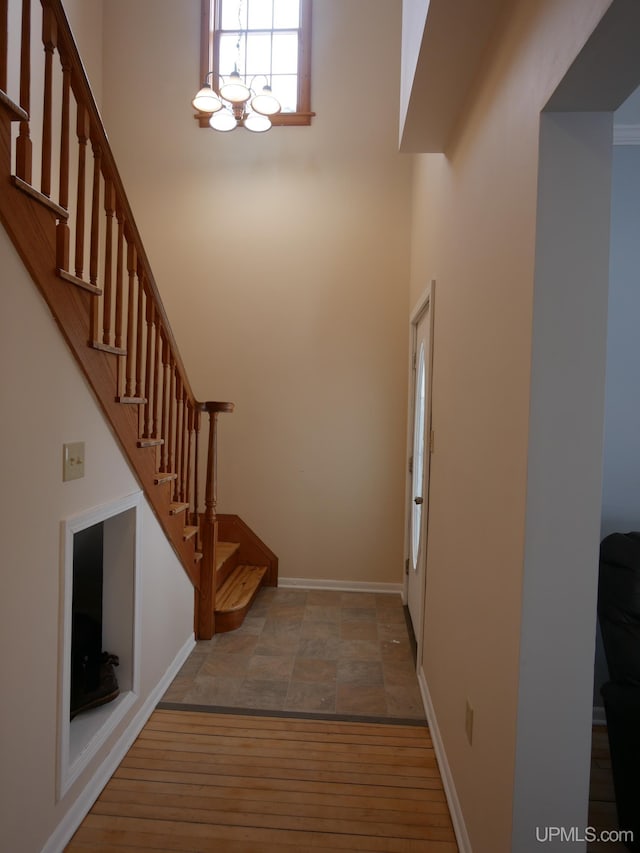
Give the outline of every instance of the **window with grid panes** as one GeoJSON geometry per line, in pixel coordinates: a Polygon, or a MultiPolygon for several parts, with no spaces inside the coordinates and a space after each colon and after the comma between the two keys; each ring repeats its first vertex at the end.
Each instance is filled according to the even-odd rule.
{"type": "MultiPolygon", "coordinates": [[[[309,125],[314,114],[310,106],[310,76],[311,0],[203,0],[201,64],[201,76],[204,81],[208,72],[213,71],[213,86],[217,91],[221,81],[236,68],[246,84],[258,92],[267,82],[282,105],[281,113],[271,117],[273,125],[309,125]]],[[[205,118],[200,122],[202,126],[209,126],[205,118]]]]}

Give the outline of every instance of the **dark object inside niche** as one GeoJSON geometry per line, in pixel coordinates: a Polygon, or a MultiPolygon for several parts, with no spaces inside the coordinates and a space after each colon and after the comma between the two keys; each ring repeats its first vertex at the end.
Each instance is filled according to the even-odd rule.
{"type": "Polygon", "coordinates": [[[605,707],[619,828],[632,833],[632,839],[625,841],[625,846],[634,851],[640,851],[640,737],[640,532],[612,533],[601,542],[598,593],[598,614],[610,679],[601,689],[605,707]]]}
{"type": "Polygon", "coordinates": [[[70,719],[74,718],[80,712],[99,706],[116,698],[119,692],[114,666],[118,665],[118,657],[102,651],[103,581],[103,524],[99,523],[76,533],[73,545],[73,575],[70,719]]]}

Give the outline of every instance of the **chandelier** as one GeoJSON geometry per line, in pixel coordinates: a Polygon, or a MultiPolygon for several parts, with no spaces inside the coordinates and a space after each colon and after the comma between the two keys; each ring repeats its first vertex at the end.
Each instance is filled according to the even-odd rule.
{"type": "Polygon", "coordinates": [[[252,88],[256,77],[251,80],[250,86],[246,84],[235,65],[232,73],[226,78],[221,77],[217,93],[208,82],[215,72],[211,71],[207,74],[202,87],[192,101],[193,107],[201,113],[210,114],[209,124],[214,130],[225,132],[233,130],[237,127],[242,127],[253,132],[264,132],[270,129],[272,125],[270,117],[280,112],[281,108],[280,102],[272,93],[271,88],[265,75],[265,84],[258,93],[252,88]]]}

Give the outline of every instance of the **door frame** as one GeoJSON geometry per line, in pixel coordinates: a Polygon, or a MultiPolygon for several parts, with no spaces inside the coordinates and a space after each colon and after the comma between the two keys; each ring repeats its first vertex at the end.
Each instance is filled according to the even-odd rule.
{"type": "Polygon", "coordinates": [[[403,604],[408,607],[408,580],[411,567],[412,482],[412,473],[411,460],[413,449],[413,439],[415,416],[415,382],[417,347],[417,328],[420,320],[426,311],[429,310],[429,347],[426,356],[427,393],[426,398],[425,434],[429,451],[425,455],[425,467],[424,474],[426,485],[425,493],[426,505],[422,513],[421,523],[422,527],[421,538],[422,544],[418,557],[422,565],[422,581],[420,595],[420,617],[417,625],[413,626],[417,648],[416,667],[418,671],[421,665],[424,630],[427,564],[428,524],[430,501],[430,478],[432,446],[432,397],[434,334],[434,315],[436,280],[432,279],[421,295],[410,314],[409,321],[409,330],[410,340],[408,366],[408,397],[407,434],[405,468],[405,518],[404,561],[403,604]]]}

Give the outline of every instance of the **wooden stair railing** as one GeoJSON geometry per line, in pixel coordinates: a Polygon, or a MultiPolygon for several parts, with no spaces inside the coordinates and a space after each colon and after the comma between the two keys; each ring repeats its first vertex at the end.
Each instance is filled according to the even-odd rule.
{"type": "Polygon", "coordinates": [[[233,411],[233,403],[198,402],[191,388],[89,84],[60,0],[0,0],[0,218],[51,310],[65,338],[85,374],[171,544],[196,589],[195,628],[198,638],[210,638],[215,630],[217,520],[216,515],[216,434],[218,413],[233,411]],[[209,435],[207,444],[205,513],[199,514],[202,414],[209,415],[209,435]],[[32,42],[33,14],[40,14],[44,59],[40,80],[32,42]],[[8,38],[9,20],[19,21],[20,37],[15,56],[11,52],[17,40],[8,38]],[[37,91],[43,108],[39,120],[32,116],[37,91]],[[9,91],[10,78],[14,79],[15,96],[9,91]]]}

